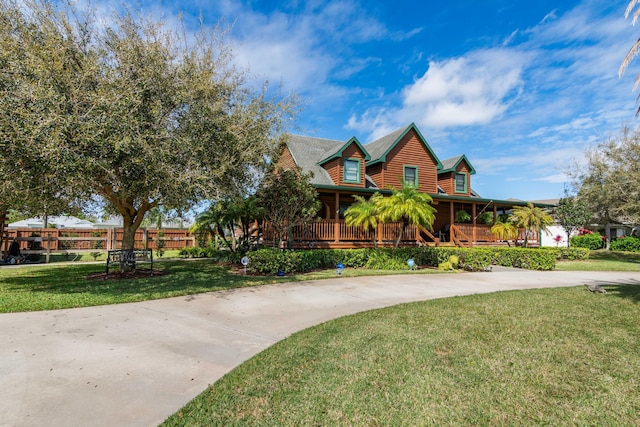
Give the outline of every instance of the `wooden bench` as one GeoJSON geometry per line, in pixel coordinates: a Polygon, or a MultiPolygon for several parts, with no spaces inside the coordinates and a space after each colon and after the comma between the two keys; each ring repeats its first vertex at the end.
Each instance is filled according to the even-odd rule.
{"type": "Polygon", "coordinates": [[[111,264],[117,264],[119,266],[124,263],[129,268],[135,269],[138,262],[149,262],[151,267],[150,271],[150,275],[153,276],[153,251],[150,249],[146,250],[142,249],[124,250],[120,249],[118,250],[110,250],[107,252],[106,267],[106,274],[109,275],[109,269],[111,264]]]}

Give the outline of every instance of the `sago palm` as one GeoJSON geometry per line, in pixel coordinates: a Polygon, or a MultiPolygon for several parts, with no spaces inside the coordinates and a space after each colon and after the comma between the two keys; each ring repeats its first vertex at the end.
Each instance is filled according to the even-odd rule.
{"type": "Polygon", "coordinates": [[[397,248],[404,234],[404,230],[409,224],[418,225],[430,230],[435,220],[435,215],[436,211],[431,204],[433,200],[428,194],[419,192],[413,185],[404,182],[401,190],[393,189],[393,194],[389,197],[381,197],[376,201],[379,213],[379,217],[382,222],[389,222],[402,221],[402,226],[395,242],[395,247],[397,248]]]}

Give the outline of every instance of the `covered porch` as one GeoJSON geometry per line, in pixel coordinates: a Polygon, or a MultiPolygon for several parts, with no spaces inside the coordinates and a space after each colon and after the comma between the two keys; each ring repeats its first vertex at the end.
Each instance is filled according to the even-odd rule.
{"type": "MultiPolygon", "coordinates": [[[[409,224],[403,230],[400,246],[448,246],[471,247],[485,245],[498,246],[507,246],[509,242],[497,240],[491,232],[491,225],[497,221],[498,216],[504,214],[519,202],[485,200],[487,199],[458,198],[440,195],[431,195],[434,207],[437,211],[432,231],[409,224]],[[468,222],[457,222],[463,216],[468,222]],[[462,211],[468,214],[456,214],[462,211]],[[480,221],[485,219],[489,224],[480,221]]],[[[287,238],[286,246],[293,248],[358,248],[373,247],[375,243],[378,247],[393,246],[403,226],[401,222],[378,224],[376,230],[365,230],[358,226],[348,226],[344,219],[344,213],[349,206],[354,203],[353,191],[344,190],[336,192],[319,192],[319,199],[322,204],[318,219],[310,223],[293,227],[287,238]]],[[[266,226],[263,235],[263,242],[268,245],[273,241],[273,232],[266,226]]],[[[539,233],[528,237],[529,246],[540,246],[539,233]]],[[[526,234],[525,229],[520,229],[515,243],[521,246],[524,242],[526,234]]]]}

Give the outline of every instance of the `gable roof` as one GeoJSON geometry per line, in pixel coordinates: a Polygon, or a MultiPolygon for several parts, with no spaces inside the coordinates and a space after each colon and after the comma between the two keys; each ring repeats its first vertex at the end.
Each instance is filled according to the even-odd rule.
{"type": "Polygon", "coordinates": [[[346,144],[342,141],[340,141],[289,134],[286,144],[297,166],[301,168],[303,172],[312,172],[313,176],[310,180],[311,184],[322,185],[335,185],[328,172],[318,162],[322,160],[341,149],[346,144]]]}
{"type": "Polygon", "coordinates": [[[458,165],[464,160],[470,168],[469,174],[475,174],[476,172],[474,168],[465,155],[463,155],[453,157],[442,161],[442,170],[437,171],[440,173],[455,172],[458,165]]]}
{"type": "Polygon", "coordinates": [[[343,146],[336,150],[336,149],[331,148],[324,154],[328,155],[318,162],[319,166],[327,162],[336,158],[341,158],[345,149],[349,147],[352,144],[356,144],[356,145],[364,155],[364,160],[367,161],[371,158],[369,154],[355,136],[346,141],[343,146]]]}
{"type": "Polygon", "coordinates": [[[417,135],[419,139],[436,162],[436,170],[442,169],[442,164],[418,129],[414,123],[410,124],[366,145],[367,149],[371,155],[371,160],[366,164],[368,166],[387,161],[386,156],[402,139],[409,131],[413,130],[417,135]]]}

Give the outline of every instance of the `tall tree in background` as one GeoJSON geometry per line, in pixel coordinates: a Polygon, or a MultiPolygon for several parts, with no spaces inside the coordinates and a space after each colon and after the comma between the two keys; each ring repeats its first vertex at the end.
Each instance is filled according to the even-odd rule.
{"type": "Polygon", "coordinates": [[[72,3],[51,3],[44,0],[5,0],[0,3],[0,171],[6,182],[0,188],[0,199],[6,206],[30,213],[56,214],[98,199],[109,211],[122,215],[124,227],[123,249],[132,249],[135,233],[149,209],[162,206],[167,210],[186,210],[203,199],[218,199],[229,194],[242,194],[254,186],[279,143],[287,120],[291,117],[293,100],[270,95],[266,85],[258,92],[251,89],[245,73],[233,67],[232,54],[224,30],[203,28],[194,36],[168,29],[163,23],[130,14],[114,15],[111,20],[99,22],[91,12],[85,13],[72,3]]]}
{"type": "MultiPolygon", "coordinates": [[[[619,78],[623,75],[629,64],[640,51],[640,37],[633,45],[623,60],[621,65],[619,69],[619,78]]],[[[639,8],[640,0],[631,0],[628,5],[625,11],[625,19],[632,15],[632,25],[636,24],[640,15],[640,6],[639,8]]],[[[634,91],[640,83],[640,73],[638,73],[635,80],[634,85],[634,91]]],[[[639,106],[636,112],[636,116],[640,115],[640,108],[639,106]]]]}
{"type": "Polygon", "coordinates": [[[570,247],[570,242],[571,234],[577,229],[586,225],[593,216],[592,214],[583,201],[577,199],[576,197],[565,195],[565,197],[560,199],[558,205],[555,209],[553,215],[556,220],[564,230],[567,236],[567,246],[570,247]]]}
{"type": "Polygon", "coordinates": [[[583,201],[600,224],[607,224],[613,222],[635,224],[640,224],[640,129],[633,130],[624,129],[621,133],[586,151],[585,155],[587,162],[584,166],[575,168],[569,172],[572,178],[579,199],[583,201]]]}

